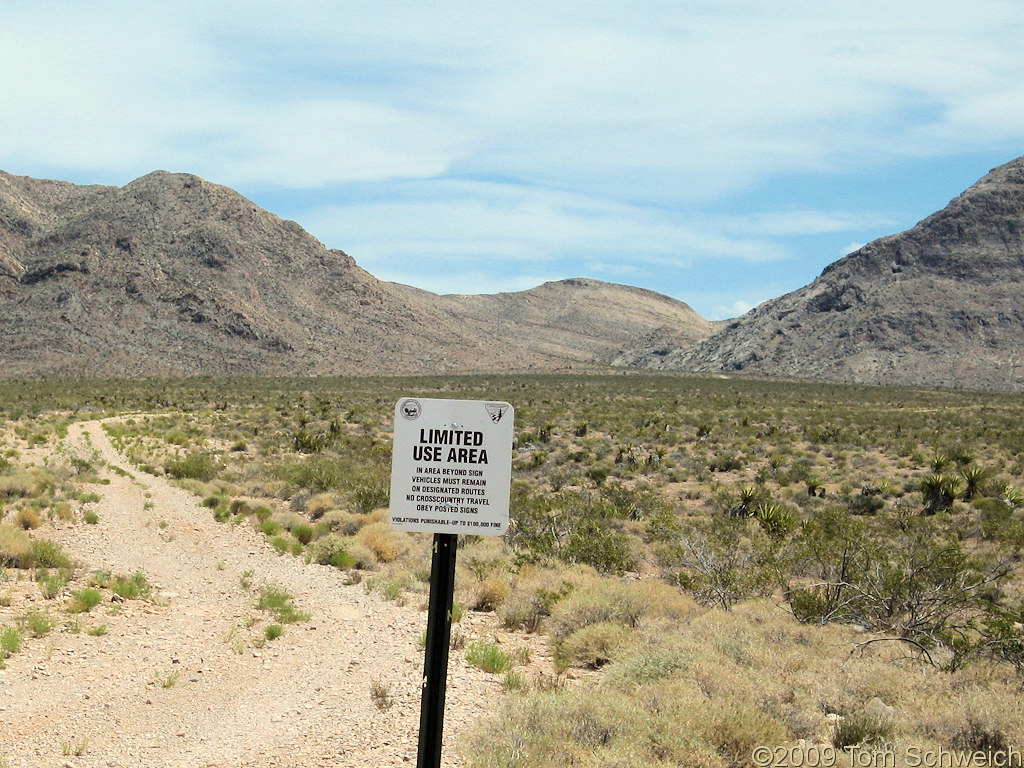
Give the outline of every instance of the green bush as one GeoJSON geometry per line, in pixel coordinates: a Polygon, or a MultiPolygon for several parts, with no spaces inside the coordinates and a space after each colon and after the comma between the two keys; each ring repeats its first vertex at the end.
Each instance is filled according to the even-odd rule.
{"type": "Polygon", "coordinates": [[[493,674],[503,672],[510,666],[511,658],[496,644],[484,641],[476,641],[466,647],[466,658],[467,662],[483,671],[493,674]]]}
{"type": "Polygon", "coordinates": [[[44,599],[51,600],[57,597],[63,590],[70,578],[70,571],[63,569],[59,569],[55,574],[46,569],[41,569],[36,576],[36,580],[44,599]]]}
{"type": "Polygon", "coordinates": [[[326,565],[330,565],[343,570],[354,567],[356,563],[355,558],[346,551],[355,542],[349,538],[334,534],[329,534],[311,542],[307,549],[307,555],[311,562],[326,565]]]}
{"type": "Polygon", "coordinates": [[[145,575],[141,572],[137,572],[130,576],[117,576],[109,584],[110,589],[117,595],[126,599],[136,599],[147,596],[150,592],[151,588],[145,575]]]}
{"type": "Polygon", "coordinates": [[[47,613],[33,608],[20,618],[19,622],[35,637],[41,637],[46,635],[53,630],[56,625],[56,620],[47,613]]]}
{"type": "Polygon", "coordinates": [[[41,539],[36,539],[31,542],[28,553],[21,567],[34,567],[68,569],[73,568],[75,564],[73,560],[63,549],[59,543],[41,539]]]}
{"type": "Polygon", "coordinates": [[[273,614],[281,624],[301,622],[308,620],[311,614],[300,610],[294,605],[288,592],[282,587],[274,585],[266,585],[260,588],[259,595],[256,605],[257,609],[267,611],[273,614]]]}
{"type": "Polygon", "coordinates": [[[206,453],[192,453],[180,459],[165,461],[164,466],[165,473],[176,479],[193,479],[205,482],[211,482],[220,470],[219,466],[212,456],[206,453]]]}
{"type": "Polygon", "coordinates": [[[88,612],[101,603],[103,598],[101,590],[87,587],[71,592],[74,600],[69,610],[81,613],[88,612]]]}
{"type": "Polygon", "coordinates": [[[22,633],[17,627],[8,625],[0,627],[0,667],[5,659],[20,651],[23,643],[23,637],[22,633]]]}

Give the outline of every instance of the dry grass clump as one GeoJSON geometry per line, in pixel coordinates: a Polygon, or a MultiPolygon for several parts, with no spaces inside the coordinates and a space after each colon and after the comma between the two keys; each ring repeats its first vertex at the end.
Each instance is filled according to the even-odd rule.
{"type": "Polygon", "coordinates": [[[18,510],[15,516],[16,523],[24,530],[30,530],[38,528],[42,525],[42,520],[38,510],[29,507],[25,507],[18,510]]]}
{"type": "Polygon", "coordinates": [[[59,478],[50,470],[42,468],[18,469],[9,474],[0,477],[0,498],[14,499],[25,498],[38,498],[54,490],[59,483],[59,478]]]}
{"type": "Polygon", "coordinates": [[[477,584],[473,597],[469,603],[470,609],[482,611],[493,611],[499,609],[508,597],[512,589],[510,585],[508,576],[493,575],[488,577],[477,584]]]}
{"type": "Polygon", "coordinates": [[[348,536],[354,536],[362,526],[366,524],[369,520],[368,516],[341,510],[331,510],[322,515],[317,522],[318,527],[324,530],[333,532],[348,536]]]}
{"type": "Polygon", "coordinates": [[[324,492],[311,497],[306,504],[306,510],[312,520],[318,520],[331,510],[335,509],[337,502],[335,494],[330,492],[324,492]]]}
{"type": "Polygon", "coordinates": [[[297,513],[291,512],[275,512],[269,519],[276,525],[278,529],[284,529],[290,531],[297,526],[308,523],[305,517],[297,513]]]}
{"type": "Polygon", "coordinates": [[[361,543],[371,551],[379,561],[385,563],[395,561],[408,550],[407,534],[393,530],[388,523],[382,521],[370,523],[360,528],[354,538],[361,543]]]}
{"type": "Polygon", "coordinates": [[[7,524],[0,524],[0,566],[7,567],[22,567],[30,551],[31,541],[21,528],[7,524]]]}
{"type": "Polygon", "coordinates": [[[513,580],[511,591],[497,610],[504,627],[531,632],[539,631],[542,621],[550,615],[554,605],[574,588],[575,584],[566,569],[539,568],[534,566],[523,566],[513,580]]]}

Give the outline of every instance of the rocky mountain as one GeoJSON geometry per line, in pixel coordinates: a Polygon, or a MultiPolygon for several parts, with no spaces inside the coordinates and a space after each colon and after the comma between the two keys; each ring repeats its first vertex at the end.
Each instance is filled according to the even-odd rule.
{"type": "Polygon", "coordinates": [[[749,373],[753,375],[884,384],[1024,391],[1024,162],[1024,157],[995,169],[941,210],[903,233],[879,239],[827,267],[812,284],[759,306],[696,345],[655,338],[627,349],[613,359],[615,364],[650,368],[749,373]]]}
{"type": "Polygon", "coordinates": [[[680,327],[691,341],[707,335],[711,328],[686,305],[650,292],[583,279],[550,283],[530,291],[492,296],[441,296],[375,279],[341,251],[327,249],[298,225],[273,215],[231,190],[191,175],[154,172],[123,187],[85,186],[0,174],[0,376],[55,374],[101,376],[273,374],[301,375],[556,370],[608,361],[615,352],[661,326],[680,327]]]}

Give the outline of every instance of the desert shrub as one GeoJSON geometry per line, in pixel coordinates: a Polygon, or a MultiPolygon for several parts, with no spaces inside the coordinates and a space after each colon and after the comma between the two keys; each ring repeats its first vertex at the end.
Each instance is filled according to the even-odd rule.
{"type": "Polygon", "coordinates": [[[231,515],[241,515],[246,516],[252,514],[252,509],[248,501],[244,499],[233,499],[230,503],[229,508],[231,515]]]}
{"type": "Polygon", "coordinates": [[[36,575],[37,584],[44,599],[51,600],[57,597],[63,590],[70,579],[70,571],[59,569],[55,572],[52,572],[48,569],[40,569],[36,575]]]}
{"type": "Polygon", "coordinates": [[[784,743],[789,736],[787,729],[780,721],[746,698],[714,698],[703,707],[692,707],[683,718],[684,726],[692,729],[701,741],[712,745],[715,752],[729,765],[745,765],[756,746],[784,743]]]}
{"type": "Polygon", "coordinates": [[[313,520],[317,520],[336,507],[336,496],[332,493],[320,493],[310,498],[307,504],[307,510],[310,516],[313,520]]]}
{"type": "Polygon", "coordinates": [[[333,457],[319,456],[310,457],[305,461],[285,467],[282,472],[285,479],[291,484],[297,488],[316,493],[342,489],[352,471],[351,467],[348,462],[333,457]]]}
{"type": "Polygon", "coordinates": [[[297,556],[302,553],[303,547],[301,543],[289,537],[283,536],[271,536],[268,541],[274,549],[280,554],[290,553],[297,556]]]}
{"type": "Polygon", "coordinates": [[[394,560],[404,551],[404,542],[399,533],[390,528],[386,523],[378,522],[361,527],[354,537],[369,549],[379,562],[389,562],[394,560]]]}
{"type": "Polygon", "coordinates": [[[313,526],[307,523],[301,523],[291,528],[291,533],[297,541],[304,545],[308,544],[312,540],[314,532],[313,526]]]}
{"type": "Polygon", "coordinates": [[[556,663],[566,666],[577,665],[597,669],[613,660],[615,651],[628,641],[630,634],[630,629],[620,623],[613,621],[602,621],[583,627],[570,635],[558,644],[555,650],[556,663]]]}
{"type": "Polygon", "coordinates": [[[192,479],[210,483],[221,469],[212,456],[207,453],[192,453],[182,458],[169,460],[164,463],[164,471],[170,476],[176,479],[192,479]]]}
{"type": "Polygon", "coordinates": [[[707,521],[683,523],[671,511],[652,518],[647,533],[655,544],[659,566],[670,580],[691,593],[699,602],[715,604],[728,611],[738,601],[771,593],[780,582],[784,565],[779,548],[760,528],[752,528],[749,519],[717,515],[707,521]]]}
{"type": "Polygon", "coordinates": [[[305,621],[310,618],[310,613],[297,609],[286,589],[282,587],[270,584],[262,586],[259,591],[259,596],[255,608],[272,613],[280,623],[285,624],[305,621]]]}
{"type": "Polygon", "coordinates": [[[609,678],[615,685],[644,685],[668,679],[689,668],[690,660],[679,651],[669,648],[642,651],[627,655],[624,659],[615,662],[608,670],[609,678]]]}
{"type": "MultiPolygon", "coordinates": [[[[633,695],[616,691],[596,691],[587,687],[573,690],[540,691],[508,700],[497,713],[480,721],[468,735],[465,744],[472,765],[539,766],[562,768],[570,766],[683,765],[723,766],[729,763],[720,758],[711,744],[665,717],[654,715],[633,695]]],[[[735,764],[741,764],[749,754],[735,764]]]]}
{"type": "MultiPolygon", "coordinates": [[[[334,565],[333,559],[337,555],[346,553],[346,537],[336,534],[328,534],[311,542],[306,551],[308,557],[311,562],[324,565],[334,565]]],[[[351,562],[347,565],[336,567],[351,567],[351,562]]]]}
{"type": "Polygon", "coordinates": [[[621,530],[619,511],[607,498],[589,491],[564,490],[555,494],[531,495],[525,485],[516,483],[513,487],[511,523],[506,539],[517,552],[520,562],[540,563],[555,558],[571,564],[588,564],[603,572],[620,574],[635,567],[636,560],[628,538],[621,530]]]}
{"type": "Polygon", "coordinates": [[[48,469],[38,468],[33,468],[26,470],[20,470],[8,475],[0,477],[0,498],[16,499],[21,498],[38,498],[54,491],[59,483],[58,477],[48,469]]]}
{"type": "Polygon", "coordinates": [[[36,609],[32,609],[22,616],[19,620],[20,624],[35,637],[43,637],[53,630],[56,625],[56,620],[44,611],[40,611],[36,609]]]}
{"type": "Polygon", "coordinates": [[[506,600],[511,590],[507,579],[501,576],[490,576],[480,583],[476,591],[472,604],[473,610],[488,611],[493,611],[499,608],[506,600]]]}
{"type": "Polygon", "coordinates": [[[33,567],[67,569],[74,567],[74,562],[70,556],[66,554],[59,543],[41,539],[31,541],[27,555],[24,559],[22,567],[33,567]]]}
{"type": "Polygon", "coordinates": [[[377,567],[377,560],[374,554],[361,542],[353,538],[334,534],[329,534],[312,542],[307,549],[307,553],[312,562],[333,566],[343,570],[354,567],[363,570],[371,570],[377,567]]]}
{"type": "MultiPolygon", "coordinates": [[[[805,524],[799,544],[806,573],[818,582],[812,587],[792,585],[787,597],[794,615],[802,621],[856,623],[873,630],[889,632],[924,651],[939,647],[954,653],[952,666],[979,654],[1015,663],[1017,646],[1024,650],[1024,636],[1003,613],[995,600],[999,584],[1012,572],[1009,560],[983,562],[968,556],[957,537],[938,528],[928,517],[892,523],[884,520],[871,527],[835,509],[817,514],[805,524]],[[1011,654],[1000,659],[1000,649],[1011,654]]],[[[1024,665],[1024,651],[1018,662],[1024,665]]]]}
{"type": "Polygon", "coordinates": [[[534,632],[538,630],[543,619],[550,616],[553,606],[572,591],[574,583],[559,571],[539,570],[527,566],[520,570],[512,584],[512,590],[497,609],[498,614],[504,626],[534,632]]]}
{"type": "Polygon", "coordinates": [[[75,513],[68,502],[58,502],[52,506],[49,513],[50,517],[55,517],[59,520],[63,520],[67,521],[75,519],[75,513]]]}
{"type": "Polygon", "coordinates": [[[331,510],[324,514],[318,521],[318,525],[326,525],[332,531],[347,536],[352,536],[356,534],[361,527],[369,522],[367,516],[339,510],[331,510]]]}
{"type": "Polygon", "coordinates": [[[15,518],[16,522],[22,529],[27,530],[36,529],[42,525],[42,520],[38,510],[26,507],[18,510],[15,518]]]}
{"type": "Polygon", "coordinates": [[[710,471],[715,472],[731,472],[740,470],[744,468],[744,462],[742,458],[733,452],[724,452],[708,460],[707,466],[710,471]]]}
{"type": "Polygon", "coordinates": [[[848,497],[845,501],[847,507],[851,514],[860,515],[874,515],[884,507],[885,503],[883,499],[876,495],[871,495],[861,494],[848,497]]]}
{"type": "Polygon", "coordinates": [[[101,591],[95,588],[87,587],[72,592],[73,601],[68,610],[80,613],[88,612],[101,603],[103,598],[101,591]]]}
{"type": "Polygon", "coordinates": [[[476,641],[466,647],[466,658],[467,662],[483,671],[493,674],[505,671],[511,664],[511,658],[496,644],[484,641],[476,641]]]}
{"type": "Polygon", "coordinates": [[[22,529],[13,525],[5,524],[0,524],[0,566],[19,568],[29,567],[28,562],[28,556],[32,542],[22,529]]]}
{"type": "Polygon", "coordinates": [[[859,711],[843,717],[837,721],[832,734],[832,743],[834,747],[841,749],[864,746],[884,746],[890,743],[894,734],[894,722],[883,714],[865,711],[859,711]]]}
{"type": "Polygon", "coordinates": [[[642,584],[597,580],[583,588],[579,588],[558,603],[553,609],[548,631],[555,642],[560,642],[586,626],[603,622],[613,622],[629,628],[635,627],[643,616],[660,608],[651,601],[651,593],[642,584]]]}
{"type": "Polygon", "coordinates": [[[353,509],[357,512],[366,514],[376,509],[388,506],[390,495],[390,484],[388,476],[382,472],[364,473],[354,478],[350,485],[350,493],[353,509]]]}
{"type": "Polygon", "coordinates": [[[113,578],[109,583],[109,587],[113,593],[125,599],[137,599],[149,595],[151,587],[144,573],[140,571],[128,576],[119,575],[113,578]]]}
{"type": "Polygon", "coordinates": [[[2,668],[2,662],[14,654],[20,651],[23,643],[23,635],[20,629],[14,626],[8,625],[0,626],[0,668],[2,668]]]}
{"type": "Polygon", "coordinates": [[[270,519],[277,526],[277,530],[284,529],[290,531],[296,526],[306,524],[307,520],[302,515],[292,512],[281,512],[274,513],[270,519]]]}
{"type": "Polygon", "coordinates": [[[378,710],[382,712],[386,711],[392,707],[394,702],[391,696],[390,685],[380,680],[375,680],[371,682],[370,690],[371,698],[378,710]]]}
{"type": "Polygon", "coordinates": [[[258,523],[262,523],[267,521],[273,516],[273,510],[269,507],[265,505],[258,505],[253,511],[253,516],[258,523]]]}
{"type": "MultiPolygon", "coordinates": [[[[1012,746],[1003,728],[991,723],[986,723],[980,717],[968,716],[966,724],[954,734],[949,745],[952,749],[970,753],[982,752],[990,754],[1000,752],[1008,752],[1012,746]]],[[[1016,764],[1021,762],[1019,757],[1016,764]]]]}

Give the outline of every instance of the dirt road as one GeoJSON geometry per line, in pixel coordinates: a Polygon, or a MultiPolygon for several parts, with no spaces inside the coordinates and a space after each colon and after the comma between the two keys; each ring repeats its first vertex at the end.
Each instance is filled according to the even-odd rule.
{"type": "MultiPolygon", "coordinates": [[[[60,630],[28,641],[0,673],[0,752],[12,768],[161,766],[239,768],[415,765],[423,654],[417,643],[427,615],[412,605],[401,607],[370,594],[360,585],[346,586],[340,571],[278,554],[250,527],[218,524],[194,496],[158,478],[137,471],[114,450],[99,421],[72,425],[68,439],[73,444],[92,443],[104,460],[124,473],[108,472],[110,485],[97,485],[99,524],[66,526],[51,534],[85,567],[129,574],[141,570],[155,587],[152,600],[104,604],[81,616],[79,631],[60,630]],[[262,583],[284,586],[300,609],[313,613],[308,622],[287,625],[283,637],[260,644],[269,616],[255,609],[256,591],[262,583]],[[374,681],[385,688],[394,705],[383,711],[370,696],[374,681]],[[93,637],[86,628],[107,624],[107,634],[93,637]]],[[[454,747],[460,731],[500,697],[500,681],[467,666],[459,654],[451,654],[444,754],[445,765],[463,765],[454,747]]],[[[36,605],[66,620],[70,617],[40,598],[36,605]]]]}

